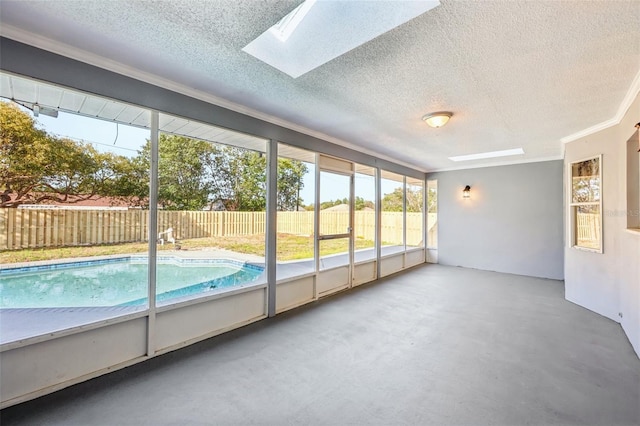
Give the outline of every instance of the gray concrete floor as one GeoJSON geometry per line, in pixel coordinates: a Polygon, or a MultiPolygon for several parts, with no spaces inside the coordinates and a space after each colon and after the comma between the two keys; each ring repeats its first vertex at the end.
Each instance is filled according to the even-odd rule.
{"type": "Polygon", "coordinates": [[[435,265],[425,265],[200,343],[3,411],[0,418],[3,426],[18,424],[111,425],[317,425],[377,424],[440,425],[640,425],[640,362],[618,324],[564,300],[563,282],[435,265]]]}

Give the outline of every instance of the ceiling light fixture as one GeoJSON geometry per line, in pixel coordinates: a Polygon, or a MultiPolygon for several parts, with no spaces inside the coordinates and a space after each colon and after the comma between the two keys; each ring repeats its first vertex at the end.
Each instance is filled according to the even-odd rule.
{"type": "Polygon", "coordinates": [[[444,126],[449,120],[453,114],[452,112],[444,111],[439,111],[441,112],[436,112],[428,114],[422,117],[422,120],[426,122],[430,127],[438,128],[444,126]]]}

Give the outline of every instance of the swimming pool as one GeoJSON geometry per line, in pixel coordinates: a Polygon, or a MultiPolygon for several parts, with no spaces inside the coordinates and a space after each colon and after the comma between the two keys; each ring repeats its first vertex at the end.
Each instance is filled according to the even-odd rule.
{"type": "MultiPolygon", "coordinates": [[[[147,304],[147,284],[148,266],[146,257],[125,256],[116,258],[45,265],[22,268],[8,268],[0,270],[0,308],[86,307],[109,306],[138,306],[147,304]]],[[[158,257],[156,270],[157,304],[164,304],[171,300],[188,297],[255,282],[263,275],[263,267],[231,260],[217,259],[189,259],[173,257],[158,257]]]]}

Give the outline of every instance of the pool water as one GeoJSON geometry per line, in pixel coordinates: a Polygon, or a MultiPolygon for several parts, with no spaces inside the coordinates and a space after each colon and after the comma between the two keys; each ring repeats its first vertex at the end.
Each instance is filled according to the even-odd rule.
{"type": "MultiPolygon", "coordinates": [[[[87,307],[129,305],[145,305],[147,301],[147,285],[148,265],[144,262],[124,261],[94,265],[92,262],[83,262],[81,266],[68,265],[60,269],[7,273],[0,275],[0,308],[87,307]]],[[[157,302],[161,304],[169,300],[236,286],[256,281],[262,273],[261,268],[244,266],[230,262],[198,263],[177,264],[173,262],[158,263],[156,267],[157,302]]]]}

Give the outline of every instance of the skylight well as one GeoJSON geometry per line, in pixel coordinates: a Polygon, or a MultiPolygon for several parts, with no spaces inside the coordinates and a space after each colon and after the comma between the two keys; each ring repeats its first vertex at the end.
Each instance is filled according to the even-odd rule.
{"type": "Polygon", "coordinates": [[[279,40],[282,42],[286,42],[297,27],[304,18],[317,0],[306,0],[279,21],[268,30],[272,34],[279,40]]]}
{"type": "Polygon", "coordinates": [[[399,26],[439,5],[439,0],[411,1],[388,0],[384,1],[306,0],[241,50],[251,55],[294,78],[298,77],[399,26]]]}
{"type": "Polygon", "coordinates": [[[511,149],[505,150],[488,152],[473,154],[450,157],[448,159],[456,162],[461,161],[466,161],[492,158],[510,156],[516,155],[520,155],[524,154],[524,150],[521,148],[511,149]]]}

